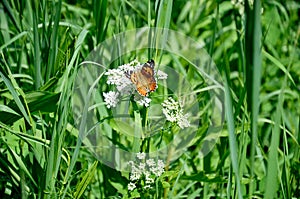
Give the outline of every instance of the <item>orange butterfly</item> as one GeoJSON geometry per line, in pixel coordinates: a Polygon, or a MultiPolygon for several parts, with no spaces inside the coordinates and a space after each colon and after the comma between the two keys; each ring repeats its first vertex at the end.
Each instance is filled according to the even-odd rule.
{"type": "Polygon", "coordinates": [[[154,66],[155,64],[153,60],[149,60],[148,62],[144,64],[140,70],[134,71],[129,71],[126,75],[136,87],[136,89],[141,96],[148,96],[148,93],[151,92],[155,91],[157,87],[157,83],[155,78],[154,77],[154,66]]]}

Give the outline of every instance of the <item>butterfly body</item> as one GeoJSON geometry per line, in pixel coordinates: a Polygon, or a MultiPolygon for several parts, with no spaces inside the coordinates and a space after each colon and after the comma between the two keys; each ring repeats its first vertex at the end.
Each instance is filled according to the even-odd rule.
{"type": "Polygon", "coordinates": [[[144,64],[140,70],[132,71],[128,72],[126,75],[131,81],[134,85],[135,85],[136,89],[141,96],[148,96],[149,93],[155,91],[157,87],[157,82],[154,76],[154,66],[155,64],[153,60],[151,60],[144,64]]]}

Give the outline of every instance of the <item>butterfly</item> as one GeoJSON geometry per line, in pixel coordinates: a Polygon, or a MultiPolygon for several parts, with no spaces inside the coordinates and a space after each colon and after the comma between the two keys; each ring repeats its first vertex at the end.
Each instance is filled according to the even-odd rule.
{"type": "Polygon", "coordinates": [[[157,82],[154,76],[154,66],[155,64],[153,60],[150,60],[144,64],[141,69],[134,71],[130,71],[126,73],[126,75],[131,81],[134,85],[135,85],[136,89],[141,96],[148,96],[149,92],[152,92],[156,90],[157,86],[157,82]]]}

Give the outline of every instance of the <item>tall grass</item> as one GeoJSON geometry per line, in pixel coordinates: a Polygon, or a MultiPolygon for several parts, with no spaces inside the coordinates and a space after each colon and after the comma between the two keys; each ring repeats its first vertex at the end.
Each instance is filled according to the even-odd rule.
{"type": "MultiPolygon", "coordinates": [[[[251,160],[250,164],[251,172],[251,178],[254,178],[255,162],[255,150],[257,146],[257,138],[259,109],[260,101],[259,97],[261,80],[261,69],[262,71],[261,62],[261,23],[260,16],[261,8],[259,0],[254,2],[253,8],[250,8],[249,2],[247,0],[245,4],[246,16],[246,26],[245,33],[246,41],[245,45],[246,51],[245,50],[246,60],[246,76],[247,98],[247,104],[250,112],[251,132],[251,160]]],[[[254,191],[254,186],[255,181],[252,182],[254,183],[250,183],[250,195],[252,195],[254,191]]]]}
{"type": "MultiPolygon", "coordinates": [[[[167,0],[159,1],[92,1],[75,3],[70,1],[11,1],[3,0],[0,4],[0,127],[0,198],[126,198],[135,197],[127,189],[128,173],[115,170],[98,161],[81,138],[86,133],[84,127],[76,129],[72,108],[73,92],[80,65],[93,49],[104,40],[126,30],[143,27],[161,27],[150,33],[148,42],[151,47],[145,51],[135,51],[111,61],[111,68],[129,62],[132,58],[154,59],[158,65],[167,65],[177,71],[190,81],[198,99],[200,123],[194,140],[177,160],[166,165],[163,184],[156,184],[152,197],[166,198],[299,198],[300,175],[299,170],[299,123],[300,119],[299,96],[300,73],[299,56],[299,39],[300,29],[298,12],[300,5],[297,1],[280,2],[276,1],[261,2],[257,0],[252,4],[245,0],[245,5],[237,3],[196,0],[178,1],[167,0]],[[206,86],[201,75],[187,60],[159,49],[166,45],[171,37],[166,30],[170,28],[205,44],[205,48],[222,75],[224,87],[218,97],[223,96],[226,119],[217,143],[206,156],[202,157],[202,144],[209,126],[215,118],[209,118],[209,95],[205,92],[197,92],[206,86]]],[[[112,112],[102,107],[97,109],[99,121],[109,121],[109,125],[103,127],[111,137],[111,141],[122,146],[123,135],[118,132],[133,130],[127,124],[119,125],[107,116],[112,112]]],[[[131,116],[136,126],[147,127],[149,109],[141,109],[133,104],[131,116]]],[[[151,150],[153,139],[133,139],[130,151],[151,150]]],[[[172,138],[167,133],[171,127],[165,128],[163,134],[156,143],[167,141],[172,138]]],[[[101,77],[98,98],[102,98],[101,91],[109,88],[101,77]]],[[[180,46],[182,41],[171,40],[175,46],[180,46]]],[[[114,55],[120,53],[117,48],[109,52],[114,55]]],[[[140,130],[136,128],[133,133],[140,135],[140,130]]],[[[119,156],[114,156],[117,163],[119,156]]],[[[87,118],[81,122],[89,122],[87,118]]]]}

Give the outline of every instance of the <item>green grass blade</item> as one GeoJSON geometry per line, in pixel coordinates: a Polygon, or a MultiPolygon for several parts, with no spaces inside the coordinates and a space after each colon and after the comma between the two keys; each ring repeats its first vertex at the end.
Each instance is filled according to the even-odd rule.
{"type": "MultiPolygon", "coordinates": [[[[247,16],[246,21],[246,31],[245,36],[246,44],[245,42],[246,64],[246,79],[247,93],[248,107],[251,114],[251,153],[250,164],[251,172],[250,174],[252,179],[254,179],[255,159],[255,152],[257,137],[257,133],[258,129],[257,125],[259,110],[259,96],[261,80],[261,23],[260,19],[261,13],[261,9],[260,0],[254,1],[253,9],[251,9],[248,1],[245,1],[245,7],[247,16]]],[[[254,191],[254,186],[255,180],[250,185],[250,197],[254,191]]]]}
{"type": "Polygon", "coordinates": [[[140,139],[143,138],[142,131],[142,119],[140,113],[138,111],[134,111],[135,124],[134,128],[134,132],[133,145],[132,152],[136,153],[139,152],[140,152],[140,139]]]}
{"type": "MultiPolygon", "coordinates": [[[[52,6],[56,9],[52,10],[55,12],[55,17],[54,21],[53,28],[50,40],[50,46],[49,53],[48,68],[46,75],[46,81],[48,81],[52,76],[54,72],[53,70],[55,69],[54,65],[56,60],[58,40],[58,33],[59,23],[60,19],[61,11],[62,0],[58,0],[58,3],[55,2],[53,3],[57,5],[52,6]]],[[[49,24],[50,27],[53,24],[49,24]]]]}
{"type": "Polygon", "coordinates": [[[170,23],[172,11],[173,0],[162,0],[159,5],[157,14],[156,27],[165,28],[169,29],[170,23]]]}
{"type": "Polygon", "coordinates": [[[14,25],[15,28],[17,28],[18,32],[22,32],[21,31],[19,23],[15,17],[14,12],[14,11],[9,4],[7,0],[3,0],[2,2],[7,11],[9,17],[12,21],[14,25]]]}
{"type": "Polygon", "coordinates": [[[229,133],[229,140],[230,154],[232,167],[235,175],[235,182],[237,186],[238,198],[241,199],[243,198],[242,194],[241,185],[241,180],[239,174],[239,165],[238,167],[239,161],[239,157],[237,156],[238,152],[238,148],[235,133],[235,123],[234,119],[232,102],[231,98],[230,89],[228,84],[226,80],[225,85],[225,108],[226,106],[225,112],[227,120],[228,129],[229,133]]]}
{"type": "Polygon", "coordinates": [[[0,105],[0,112],[4,112],[18,116],[20,116],[18,113],[9,107],[4,105],[0,105]]]}
{"type": "Polygon", "coordinates": [[[103,41],[104,40],[105,32],[105,22],[106,16],[107,4],[107,0],[93,0],[93,11],[95,20],[96,30],[96,35],[97,43],[99,43],[103,41]]]}
{"type": "MultiPolygon", "coordinates": [[[[79,129],[79,135],[78,135],[76,144],[75,148],[70,164],[64,177],[64,184],[66,184],[69,180],[74,167],[77,160],[82,142],[82,139],[85,138],[86,134],[86,122],[88,110],[88,104],[85,104],[79,129]]],[[[84,29],[83,29],[81,33],[79,34],[78,39],[75,45],[75,51],[71,59],[67,69],[65,73],[65,77],[62,82],[62,86],[59,88],[67,94],[70,91],[66,89],[65,85],[67,85],[68,76],[78,56],[84,40],[87,35],[88,31],[84,29]]],[[[88,93],[87,94],[86,99],[90,99],[90,98],[92,94],[91,93],[95,85],[92,85],[88,93]]],[[[69,184],[68,183],[63,192],[64,192],[65,194],[68,189],[69,184]]],[[[95,84],[99,81],[95,81],[94,84],[95,84]]],[[[101,75],[98,77],[100,78],[103,76],[101,75]]],[[[67,100],[68,102],[68,99],[64,99],[67,100]]]]}
{"type": "Polygon", "coordinates": [[[0,121],[0,126],[1,128],[6,130],[6,131],[11,133],[15,135],[21,139],[27,142],[38,143],[36,144],[42,145],[47,147],[49,143],[49,140],[38,137],[35,135],[31,135],[17,131],[10,129],[9,126],[6,125],[1,122],[0,121]]]}
{"type": "Polygon", "coordinates": [[[41,63],[40,56],[41,58],[40,49],[40,41],[39,37],[37,20],[36,12],[32,12],[33,24],[33,44],[34,54],[34,58],[33,62],[34,62],[35,73],[34,78],[35,76],[35,88],[37,89],[43,84],[42,80],[41,67],[41,63]]]}
{"type": "Polygon", "coordinates": [[[92,165],[88,170],[81,181],[80,182],[77,186],[76,189],[74,196],[74,198],[81,198],[82,195],[89,184],[94,177],[96,172],[97,172],[97,167],[98,161],[95,161],[92,165]]]}
{"type": "Polygon", "coordinates": [[[289,79],[293,84],[295,86],[296,86],[295,82],[291,75],[285,66],[278,60],[270,54],[264,50],[262,52],[264,56],[268,59],[273,63],[274,63],[274,65],[281,69],[284,73],[285,74],[286,74],[289,79]]]}
{"type": "MultiPolygon", "coordinates": [[[[27,106],[31,113],[35,113],[39,111],[43,113],[49,113],[54,112],[57,108],[57,104],[60,94],[47,92],[32,92],[25,95],[25,100],[27,104],[27,106]]],[[[15,102],[11,102],[7,107],[17,113],[17,114],[10,113],[6,111],[6,114],[0,114],[0,121],[7,124],[12,124],[22,117],[18,108],[17,104],[15,102]]]]}
{"type": "Polygon", "coordinates": [[[25,173],[26,175],[36,187],[37,185],[37,184],[33,178],[25,164],[20,156],[17,154],[16,153],[13,149],[10,148],[12,147],[7,146],[9,150],[9,151],[12,155],[13,159],[14,158],[18,165],[20,169],[22,169],[25,173]]]}
{"type": "Polygon", "coordinates": [[[269,150],[268,165],[267,172],[267,176],[265,184],[265,189],[266,191],[264,195],[264,198],[269,199],[276,198],[275,192],[276,193],[278,189],[278,171],[279,167],[278,160],[278,150],[280,138],[280,133],[281,135],[280,129],[281,117],[284,98],[284,87],[283,87],[279,96],[279,101],[276,108],[275,119],[275,123],[272,131],[271,142],[269,150]]]}
{"type": "Polygon", "coordinates": [[[172,10],[173,0],[161,0],[158,6],[156,22],[156,27],[161,28],[163,29],[156,29],[155,36],[156,34],[156,42],[154,42],[156,45],[156,56],[158,55],[158,51],[159,49],[164,47],[167,40],[168,35],[168,30],[163,30],[165,29],[169,29],[171,20],[172,10]]]}
{"type": "Polygon", "coordinates": [[[23,37],[25,37],[23,36],[29,34],[27,33],[29,32],[26,31],[22,32],[18,34],[11,39],[9,39],[11,40],[7,42],[0,46],[0,51],[2,54],[2,50],[16,41],[23,37]]]}
{"type": "Polygon", "coordinates": [[[9,79],[5,77],[5,76],[0,70],[0,76],[4,82],[8,89],[11,93],[15,102],[23,116],[28,123],[29,124],[31,124],[31,120],[30,117],[27,112],[23,104],[20,99],[18,94],[13,85],[9,79]]]}

